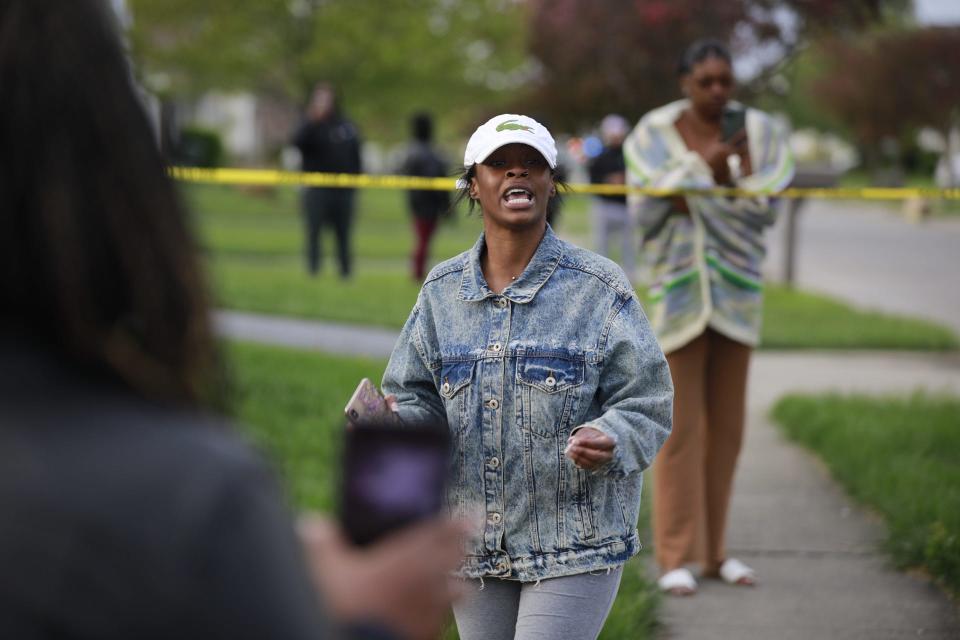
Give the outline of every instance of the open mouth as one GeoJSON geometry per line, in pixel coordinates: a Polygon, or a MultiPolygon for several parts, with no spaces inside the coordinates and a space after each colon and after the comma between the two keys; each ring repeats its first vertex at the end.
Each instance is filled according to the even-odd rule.
{"type": "Polygon", "coordinates": [[[532,192],[527,189],[519,187],[514,187],[506,191],[502,197],[508,207],[514,209],[521,209],[526,208],[532,205],[535,198],[532,192]]]}

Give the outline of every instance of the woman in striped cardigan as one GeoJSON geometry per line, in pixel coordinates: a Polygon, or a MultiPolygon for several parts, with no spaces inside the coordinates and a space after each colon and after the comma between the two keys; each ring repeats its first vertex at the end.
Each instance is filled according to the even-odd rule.
{"type": "Polygon", "coordinates": [[[675,386],[674,429],[654,467],[654,541],[663,590],[680,596],[695,593],[697,583],[685,564],[699,559],[705,576],[718,576],[733,584],[754,584],[754,571],[725,554],[724,533],[734,469],[742,440],[747,372],[752,349],[758,343],[762,308],[760,265],[765,253],[762,233],[774,220],[775,210],[768,195],[787,187],[793,176],[793,162],[783,128],[767,114],[730,101],[734,85],[731,57],[723,44],[710,40],[693,43],[680,63],[679,76],[685,98],[645,114],[624,144],[629,186],[665,189],[694,189],[733,187],[757,193],[749,198],[692,194],[672,197],[631,196],[629,205],[644,231],[644,251],[651,266],[651,321],[667,357],[675,386]]]}

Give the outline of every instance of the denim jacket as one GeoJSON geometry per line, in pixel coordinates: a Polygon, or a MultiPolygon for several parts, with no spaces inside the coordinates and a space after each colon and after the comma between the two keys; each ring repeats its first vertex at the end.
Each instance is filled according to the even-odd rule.
{"type": "Polygon", "coordinates": [[[673,391],[667,364],[637,299],[621,269],[611,261],[558,239],[549,227],[525,271],[500,296],[489,289],[479,268],[484,236],[470,250],[435,267],[428,276],[391,357],[382,383],[383,391],[396,395],[404,422],[441,421],[449,425],[454,445],[449,469],[448,504],[452,514],[462,517],[482,509],[461,573],[465,577],[485,576],[530,581],[618,566],[641,549],[636,528],[644,469],[649,465],[671,430],[673,391]],[[588,423],[616,441],[613,461],[590,473],[579,468],[563,455],[570,433],[588,423]]]}

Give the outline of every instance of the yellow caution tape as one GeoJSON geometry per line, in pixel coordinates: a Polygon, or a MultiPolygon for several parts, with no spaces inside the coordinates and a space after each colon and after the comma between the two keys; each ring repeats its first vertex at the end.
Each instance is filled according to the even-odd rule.
{"type": "MultiPolygon", "coordinates": [[[[455,178],[441,177],[433,178],[409,176],[300,172],[257,169],[171,167],[170,171],[172,178],[186,182],[243,185],[293,185],[315,187],[378,189],[454,190],[457,186],[455,178]]],[[[607,195],[638,194],[659,197],[686,195],[741,197],[773,196],[787,198],[857,199],[870,200],[937,199],[960,200],[960,188],[949,189],[927,188],[886,188],[876,187],[854,188],[788,188],[777,193],[763,193],[734,188],[690,189],[669,189],[639,188],[608,184],[573,184],[569,193],[607,195]]]]}

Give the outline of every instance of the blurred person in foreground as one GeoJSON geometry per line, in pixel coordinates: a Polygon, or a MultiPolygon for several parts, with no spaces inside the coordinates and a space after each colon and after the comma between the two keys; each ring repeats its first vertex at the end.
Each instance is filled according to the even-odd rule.
{"type": "MultiPolygon", "coordinates": [[[[408,195],[408,203],[413,220],[416,243],[412,257],[413,278],[418,282],[422,282],[426,273],[426,265],[430,242],[436,230],[440,217],[450,212],[450,195],[447,191],[435,190],[409,190],[408,195]]],[[[447,162],[432,144],[433,134],[433,120],[428,113],[417,113],[411,120],[413,141],[409,147],[401,170],[404,175],[433,178],[447,175],[447,162]]]]}
{"type": "Polygon", "coordinates": [[[360,551],[346,544],[336,526],[322,519],[304,520],[299,540],[270,472],[224,421],[203,410],[224,396],[205,286],[186,217],[157,150],[102,0],[4,0],[0,5],[0,206],[0,563],[0,638],[427,638],[441,627],[449,602],[443,576],[461,560],[455,526],[428,522],[360,551]]]}
{"type": "MultiPolygon", "coordinates": [[[[358,174],[362,172],[360,135],[356,126],[343,115],[333,85],[321,83],[314,88],[305,116],[305,120],[294,135],[293,143],[301,153],[302,171],[307,172],[358,174]]],[[[327,225],[333,229],[337,246],[340,276],[346,280],[352,273],[352,257],[351,239],[355,202],[355,188],[308,187],[303,190],[303,204],[306,240],[307,271],[311,275],[316,275],[321,268],[322,256],[321,228],[327,225]]]]}
{"type": "MultiPolygon", "coordinates": [[[[747,374],[751,353],[759,341],[762,305],[761,263],[765,253],[763,232],[774,221],[775,209],[768,195],[745,197],[684,195],[666,198],[629,197],[643,231],[644,249],[652,263],[651,320],[669,363],[675,389],[674,429],[654,467],[654,546],[661,573],[659,586],[674,595],[691,595],[698,585],[685,564],[699,559],[705,576],[718,577],[731,584],[753,585],[756,577],[747,565],[726,555],[724,535],[733,477],[743,434],[747,374]]],[[[644,115],[624,144],[629,186],[667,189],[738,188],[772,195],[790,184],[794,166],[785,131],[767,114],[731,101],[735,81],[730,54],[722,44],[708,39],[690,45],[679,65],[680,86],[686,97],[644,115]]]]}
{"type": "MultiPolygon", "coordinates": [[[[592,216],[593,220],[595,246],[598,253],[610,258],[610,245],[614,235],[619,233],[620,263],[628,277],[634,278],[636,269],[635,255],[636,229],[635,219],[628,213],[625,195],[603,194],[593,196],[592,216]]],[[[591,184],[625,185],[625,166],[622,144],[630,129],[629,124],[622,116],[611,114],[603,119],[600,126],[604,150],[588,164],[591,184]]]]}
{"type": "Polygon", "coordinates": [[[468,595],[453,608],[461,640],[590,640],[600,633],[618,590],[624,564],[641,549],[636,528],[643,474],[670,431],[672,390],[666,362],[626,276],[614,262],[558,239],[547,222],[548,205],[557,198],[557,145],[544,125],[524,115],[502,114],[479,126],[465,149],[460,197],[481,210],[483,229],[473,248],[434,267],[427,277],[383,375],[383,390],[394,397],[402,421],[447,423],[454,447],[448,483],[448,503],[455,516],[481,510],[482,518],[475,522],[461,574],[467,581],[468,595]]]}

